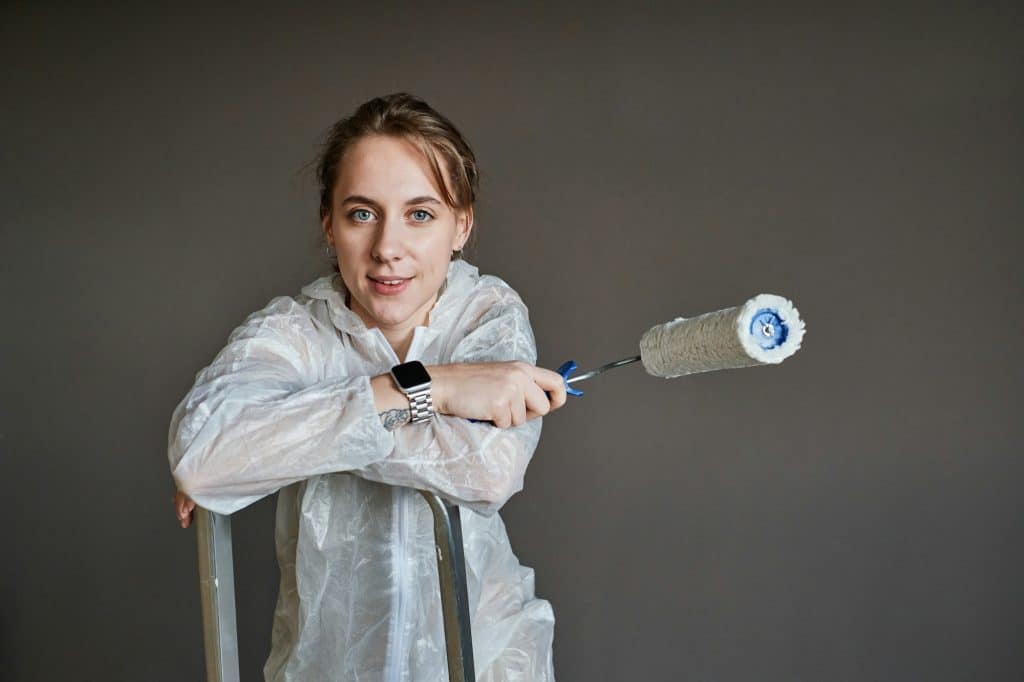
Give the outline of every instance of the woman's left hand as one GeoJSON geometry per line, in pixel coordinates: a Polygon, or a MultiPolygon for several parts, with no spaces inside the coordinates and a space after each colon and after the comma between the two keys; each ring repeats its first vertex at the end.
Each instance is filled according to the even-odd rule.
{"type": "Polygon", "coordinates": [[[193,510],[196,506],[195,502],[179,489],[175,494],[172,499],[176,514],[178,518],[182,528],[188,528],[193,518],[193,510]]]}

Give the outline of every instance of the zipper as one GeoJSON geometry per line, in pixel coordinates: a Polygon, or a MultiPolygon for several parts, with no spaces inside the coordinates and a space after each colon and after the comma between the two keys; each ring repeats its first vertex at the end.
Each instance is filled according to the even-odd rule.
{"type": "Polygon", "coordinates": [[[408,601],[407,588],[408,582],[407,549],[408,535],[406,513],[408,495],[402,488],[395,488],[393,492],[393,512],[395,520],[395,529],[393,533],[393,568],[395,575],[395,587],[392,599],[392,607],[393,615],[385,668],[385,681],[390,682],[403,682],[406,662],[406,654],[407,607],[408,601]]]}
{"type": "MultiPolygon", "coordinates": [[[[395,521],[392,535],[393,557],[393,568],[395,575],[395,585],[392,600],[392,610],[393,616],[389,635],[384,678],[386,682],[403,682],[408,659],[406,655],[407,643],[408,577],[408,528],[407,509],[409,497],[409,491],[397,486],[393,491],[393,517],[395,521]]],[[[414,358],[420,331],[417,327],[407,353],[406,361],[414,358]]],[[[378,328],[375,328],[392,358],[393,364],[399,364],[397,356],[378,328]]]]}

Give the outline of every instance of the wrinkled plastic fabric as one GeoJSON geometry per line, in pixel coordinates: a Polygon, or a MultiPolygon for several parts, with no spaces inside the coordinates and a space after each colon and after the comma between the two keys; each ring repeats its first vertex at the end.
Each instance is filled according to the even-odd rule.
{"type": "MultiPolygon", "coordinates": [[[[433,681],[448,680],[432,517],[429,507],[415,489],[431,490],[461,506],[474,653],[478,681],[539,682],[552,680],[553,614],[549,602],[535,597],[533,571],[517,561],[497,510],[519,489],[540,435],[540,418],[509,429],[440,414],[429,422],[386,431],[375,407],[369,378],[386,372],[400,361],[378,328],[370,329],[345,304],[345,286],[338,275],[315,280],[294,297],[277,297],[232,332],[225,348],[197,375],[195,384],[173,413],[169,434],[169,461],[176,484],[202,507],[225,515],[277,491],[276,548],[281,578],[272,631],[272,650],[263,670],[267,681],[356,680],[363,682],[433,681]]],[[[461,260],[450,263],[446,284],[425,325],[417,328],[405,359],[431,364],[517,360],[536,363],[536,347],[525,304],[506,283],[461,260]]]]}

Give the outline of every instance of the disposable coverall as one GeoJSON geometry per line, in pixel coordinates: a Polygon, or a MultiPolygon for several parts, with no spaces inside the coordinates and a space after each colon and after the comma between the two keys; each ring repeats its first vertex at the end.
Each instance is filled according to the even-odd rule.
{"type": "MultiPolygon", "coordinates": [[[[346,306],[344,282],[337,275],[316,279],[294,297],[276,297],[232,332],[226,344],[174,411],[169,432],[169,460],[175,483],[200,506],[227,515],[278,491],[275,537],[281,579],[264,679],[275,682],[334,680],[435,682],[448,679],[431,511],[415,489],[432,490],[461,506],[473,642],[478,680],[538,682],[553,680],[552,657],[553,615],[549,602],[535,597],[533,570],[518,563],[497,510],[519,489],[541,431],[540,418],[509,429],[438,414],[430,422],[385,430],[375,406],[369,378],[386,372],[400,361],[379,329],[370,329],[346,306]]],[[[509,284],[458,259],[449,265],[447,281],[425,325],[416,328],[406,359],[431,364],[517,360],[536,363],[536,348],[525,305],[509,284]]]]}

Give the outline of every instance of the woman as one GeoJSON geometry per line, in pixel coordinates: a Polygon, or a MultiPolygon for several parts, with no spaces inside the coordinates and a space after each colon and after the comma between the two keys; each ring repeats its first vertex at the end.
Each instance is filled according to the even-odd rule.
{"type": "Polygon", "coordinates": [[[187,526],[194,503],[226,515],[277,491],[276,542],[281,581],[265,675],[266,680],[446,680],[445,652],[431,512],[415,489],[431,490],[461,505],[477,680],[551,680],[553,617],[549,603],[534,596],[533,572],[516,561],[497,510],[518,490],[540,434],[540,416],[565,404],[562,376],[536,366],[535,343],[525,306],[511,286],[460,259],[461,251],[471,233],[478,178],[474,155],[454,125],[418,98],[397,94],[372,100],[333,126],[319,163],[321,225],[329,248],[336,252],[336,275],[311,282],[295,297],[276,297],[237,328],[173,413],[169,436],[169,463],[179,491],[174,500],[183,526],[187,526]]]}

